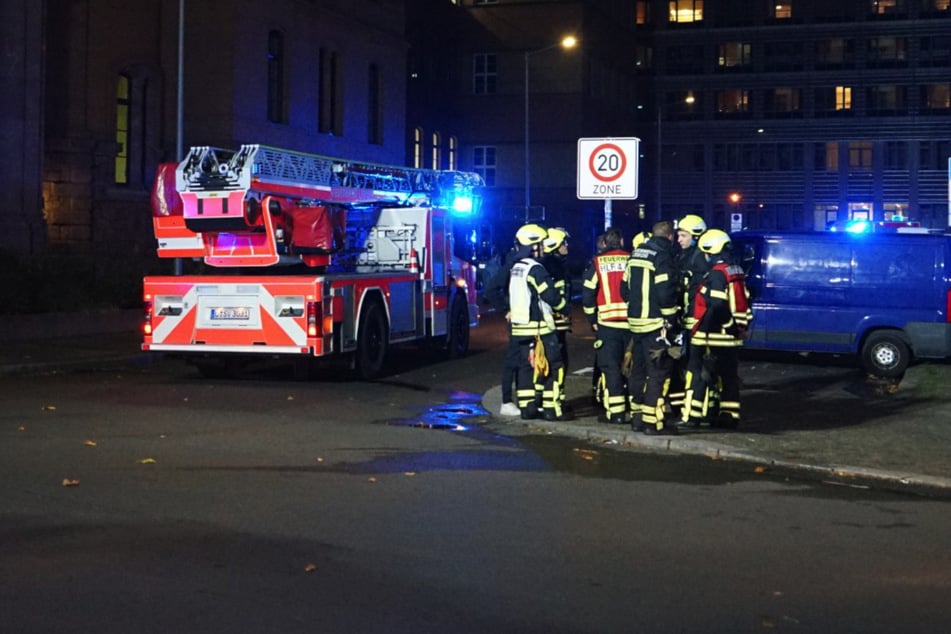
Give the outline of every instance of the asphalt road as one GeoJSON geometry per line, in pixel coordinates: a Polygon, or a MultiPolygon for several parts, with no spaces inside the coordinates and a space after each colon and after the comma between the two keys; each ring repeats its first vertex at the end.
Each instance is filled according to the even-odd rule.
{"type": "Polygon", "coordinates": [[[248,375],[235,380],[208,381],[179,361],[134,366],[112,361],[68,372],[0,377],[0,632],[682,632],[945,632],[950,622],[951,558],[947,534],[951,505],[946,501],[794,479],[748,463],[626,450],[498,421],[482,410],[483,395],[495,384],[502,351],[488,328],[467,360],[442,363],[431,350],[411,348],[398,351],[395,373],[376,383],[347,382],[331,369],[317,381],[294,382],[286,370],[248,375]]]}

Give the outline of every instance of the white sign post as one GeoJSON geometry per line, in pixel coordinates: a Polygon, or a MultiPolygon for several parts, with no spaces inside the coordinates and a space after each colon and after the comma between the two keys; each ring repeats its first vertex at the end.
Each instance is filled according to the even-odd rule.
{"type": "Polygon", "coordinates": [[[605,199],[605,229],[610,227],[612,210],[611,203],[612,199],[636,199],[638,195],[639,147],[640,139],[634,137],[624,138],[578,138],[578,169],[576,194],[579,199],[605,199]]]}

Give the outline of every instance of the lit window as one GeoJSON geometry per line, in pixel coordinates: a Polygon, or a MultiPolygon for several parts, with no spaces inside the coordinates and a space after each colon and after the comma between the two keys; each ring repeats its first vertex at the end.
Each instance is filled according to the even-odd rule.
{"type": "Polygon", "coordinates": [[[932,110],[946,110],[951,108],[951,85],[945,83],[941,84],[930,84],[923,87],[923,96],[922,100],[925,109],[932,110]]]}
{"type": "Polygon", "coordinates": [[[417,127],[414,129],[413,142],[413,167],[418,168],[422,168],[423,142],[423,137],[424,133],[422,127],[417,127]]]}
{"type": "Polygon", "coordinates": [[[699,22],[703,20],[703,0],[670,0],[668,4],[669,10],[669,14],[668,21],[672,23],[688,23],[699,22]]]}
{"type": "Polygon", "coordinates": [[[473,171],[479,174],[487,186],[495,186],[496,164],[496,148],[491,146],[478,146],[473,148],[473,171]]]}
{"type": "Polygon", "coordinates": [[[722,68],[727,68],[747,66],[751,63],[751,44],[744,42],[725,42],[718,45],[718,66],[722,68]]]}
{"type": "Polygon", "coordinates": [[[117,82],[116,105],[116,141],[118,148],[115,160],[115,184],[128,184],[128,161],[129,155],[128,151],[129,129],[130,89],[130,81],[128,75],[120,75],[117,82]]]}
{"type": "Polygon", "coordinates": [[[450,170],[458,170],[458,139],[454,136],[450,136],[448,140],[448,164],[447,168],[450,170]]]}
{"type": "Polygon", "coordinates": [[[771,16],[775,19],[792,19],[793,7],[791,2],[775,2],[771,8],[771,16]]]}
{"type": "Polygon", "coordinates": [[[737,114],[749,112],[749,91],[740,89],[731,89],[717,92],[717,112],[721,114],[737,114]]]}
{"type": "Polygon", "coordinates": [[[852,91],[851,87],[839,86],[835,86],[835,110],[848,110],[852,108],[852,91]]]}
{"type": "Polygon", "coordinates": [[[635,25],[646,25],[651,23],[650,3],[649,0],[637,0],[635,7],[635,25]]]}

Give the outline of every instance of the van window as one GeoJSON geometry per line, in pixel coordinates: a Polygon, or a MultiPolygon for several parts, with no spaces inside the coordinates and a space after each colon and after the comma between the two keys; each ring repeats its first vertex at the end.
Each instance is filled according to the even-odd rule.
{"type": "Polygon", "coordinates": [[[770,247],[769,266],[771,279],[776,285],[806,286],[841,286],[849,283],[851,254],[848,246],[827,243],[794,242],[786,243],[782,242],[772,243],[770,247]]]}
{"type": "Polygon", "coordinates": [[[883,248],[876,251],[872,257],[856,255],[853,274],[855,283],[861,285],[911,284],[932,283],[935,275],[935,254],[933,248],[909,246],[895,247],[884,243],[883,248]]]}

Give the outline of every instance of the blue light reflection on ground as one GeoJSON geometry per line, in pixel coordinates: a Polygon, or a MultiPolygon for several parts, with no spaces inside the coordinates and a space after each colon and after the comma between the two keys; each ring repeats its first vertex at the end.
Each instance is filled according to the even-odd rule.
{"type": "Polygon", "coordinates": [[[418,416],[384,421],[384,424],[455,432],[482,443],[473,449],[392,454],[357,463],[337,463],[329,468],[347,473],[378,474],[448,470],[489,471],[550,471],[551,467],[536,453],[527,449],[516,440],[496,434],[471,421],[476,418],[488,416],[488,412],[481,406],[481,395],[459,391],[451,392],[446,403],[430,406],[418,416]]]}

